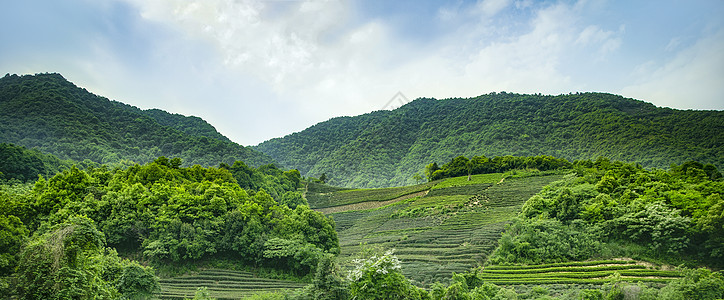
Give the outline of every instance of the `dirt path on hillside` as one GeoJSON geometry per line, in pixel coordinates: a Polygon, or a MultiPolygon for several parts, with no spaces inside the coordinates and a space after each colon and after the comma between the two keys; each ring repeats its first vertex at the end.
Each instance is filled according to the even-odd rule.
{"type": "Polygon", "coordinates": [[[314,209],[314,210],[327,214],[343,212],[355,210],[364,210],[377,208],[401,201],[409,199],[420,196],[425,196],[430,191],[428,190],[423,191],[402,196],[390,200],[384,201],[370,201],[338,206],[323,208],[314,209]]]}

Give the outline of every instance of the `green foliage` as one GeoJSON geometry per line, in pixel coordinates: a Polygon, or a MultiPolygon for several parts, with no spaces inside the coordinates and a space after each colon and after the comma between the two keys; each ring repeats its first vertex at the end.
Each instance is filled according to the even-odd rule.
{"type": "Polygon", "coordinates": [[[723,247],[722,199],[720,195],[724,194],[724,182],[717,175],[718,169],[693,162],[672,166],[669,172],[656,169],[647,170],[638,165],[600,159],[593,161],[579,161],[574,164],[575,173],[567,176],[561,181],[551,184],[524,204],[519,219],[512,223],[500,240],[500,245],[491,259],[492,263],[533,263],[588,259],[600,254],[608,243],[631,243],[644,246],[639,249],[631,248],[637,256],[677,263],[685,257],[704,261],[715,266],[721,266],[723,247]]]}
{"type": "Polygon", "coordinates": [[[145,299],[150,298],[156,293],[160,292],[160,286],[158,278],[155,276],[154,271],[151,267],[142,266],[138,262],[125,260],[122,269],[121,273],[117,280],[116,287],[119,292],[127,299],[145,299]]]}
{"type": "Polygon", "coordinates": [[[113,299],[121,297],[129,299],[144,298],[158,292],[158,280],[153,274],[153,270],[131,262],[121,262],[115,251],[103,248],[105,243],[104,235],[96,229],[94,222],[86,217],[74,216],[64,223],[53,226],[44,233],[37,232],[35,237],[25,245],[21,251],[17,277],[17,292],[20,297],[26,299],[113,299]]]}
{"type": "Polygon", "coordinates": [[[19,218],[13,215],[0,215],[0,276],[5,276],[10,274],[17,262],[17,257],[23,242],[24,242],[28,235],[28,231],[19,218]]]}
{"type": "MultiPolygon", "coordinates": [[[[256,191],[263,190],[269,194],[275,199],[282,201],[282,197],[285,193],[296,191],[301,185],[301,178],[298,170],[283,171],[273,164],[263,165],[258,168],[249,167],[244,162],[236,161],[231,167],[222,164],[219,169],[224,169],[229,171],[240,187],[248,191],[256,191]]],[[[295,195],[287,195],[290,201],[294,201],[297,205],[304,202],[295,195]]],[[[292,203],[291,209],[297,206],[292,203]]]]}
{"type": "MultiPolygon", "coordinates": [[[[424,191],[405,196],[402,200],[381,207],[375,206],[371,210],[360,207],[353,210],[332,213],[342,248],[339,260],[343,266],[350,268],[351,254],[361,251],[364,246],[396,249],[395,254],[406,263],[402,273],[418,286],[428,288],[437,281],[446,283],[453,272],[463,272],[476,265],[484,263],[495,248],[505,225],[513,219],[524,202],[550,182],[560,179],[560,175],[521,177],[510,177],[501,182],[502,174],[473,175],[470,182],[466,177],[452,178],[439,182],[427,183],[428,188],[433,187],[428,193],[424,191]]],[[[348,191],[325,192],[330,199],[345,199],[346,195],[357,195],[359,199],[368,199],[366,203],[379,203],[375,201],[399,188],[348,191]],[[376,198],[371,195],[381,196],[376,198]]]]}
{"type": "MultiPolygon", "coordinates": [[[[181,160],[160,157],[145,165],[133,165],[127,168],[88,167],[82,170],[74,166],[59,173],[48,180],[41,177],[34,185],[0,186],[0,239],[0,270],[3,276],[15,276],[21,289],[17,293],[31,297],[90,297],[86,290],[108,298],[118,294],[129,299],[145,299],[158,292],[159,286],[152,269],[131,261],[122,261],[104,250],[106,243],[124,253],[159,266],[190,263],[201,260],[230,259],[253,266],[271,268],[303,276],[314,272],[322,257],[339,253],[339,244],[333,221],[308,207],[306,201],[296,189],[300,183],[298,172],[281,170],[272,165],[246,169],[250,174],[248,183],[259,190],[242,190],[230,168],[181,167],[181,160]],[[268,194],[264,188],[269,188],[273,195],[268,194]],[[280,206],[274,196],[284,203],[280,206]]],[[[244,163],[236,163],[236,167],[245,167],[244,163]]]]}
{"type": "MultiPolygon", "coordinates": [[[[470,175],[479,174],[502,173],[512,170],[523,169],[533,169],[541,171],[548,171],[571,168],[572,164],[567,160],[545,155],[539,155],[541,156],[523,157],[508,156],[488,158],[484,156],[476,156],[470,159],[463,156],[458,156],[435,171],[427,178],[431,181],[452,177],[457,177],[467,175],[470,181],[470,175]]],[[[428,173],[432,167],[437,166],[434,164],[428,169],[428,173]]]]}
{"type": "Polygon", "coordinates": [[[37,150],[32,149],[28,149],[22,146],[17,146],[12,144],[0,143],[0,180],[9,180],[14,179],[25,182],[37,180],[39,175],[52,176],[64,168],[70,167],[71,163],[68,161],[63,161],[52,155],[44,154],[37,150]]]}
{"type": "Polygon", "coordinates": [[[194,297],[193,296],[192,300],[214,300],[217,298],[214,298],[210,297],[208,290],[206,287],[198,287],[196,291],[194,297]]]}
{"type": "Polygon", "coordinates": [[[356,267],[349,272],[348,279],[350,282],[350,291],[353,298],[360,299],[426,299],[426,292],[414,286],[402,275],[400,261],[393,255],[392,251],[388,251],[382,255],[374,256],[367,259],[360,259],[355,261],[356,267]]]}
{"type": "Polygon", "coordinates": [[[365,202],[372,201],[385,201],[394,199],[430,189],[436,183],[427,183],[425,184],[392,188],[370,189],[346,189],[335,192],[311,193],[307,193],[307,198],[311,207],[316,208],[320,208],[343,205],[365,202]]]}
{"type": "MultiPolygon", "coordinates": [[[[682,164],[692,159],[703,163],[702,170],[712,179],[718,175],[711,168],[724,168],[724,130],[724,111],[685,111],[657,107],[649,103],[603,93],[581,93],[553,96],[493,93],[468,99],[457,98],[440,100],[425,98],[417,99],[393,111],[379,111],[354,117],[338,117],[312,126],[303,131],[267,141],[255,147],[284,165],[296,167],[305,176],[324,173],[335,175],[328,183],[348,187],[386,187],[414,184],[413,174],[424,170],[429,180],[435,171],[429,162],[448,162],[462,155],[481,165],[487,165],[482,154],[492,157],[518,156],[523,157],[548,155],[569,160],[594,159],[601,156],[623,161],[636,161],[647,167],[667,168],[672,164],[682,164]]],[[[467,166],[457,165],[458,176],[467,174],[467,166]]]]}
{"type": "MultiPolygon", "coordinates": [[[[58,74],[38,74],[25,76],[9,75],[0,78],[0,117],[3,121],[0,125],[0,140],[35,149],[54,155],[63,160],[70,159],[80,162],[86,160],[104,164],[116,164],[125,165],[128,160],[143,163],[154,161],[157,156],[180,157],[188,165],[197,164],[207,166],[217,165],[222,162],[230,164],[239,159],[256,166],[273,162],[268,156],[232,142],[217,132],[211,125],[196,117],[187,117],[156,110],[143,110],[98,96],[74,85],[58,74]]],[[[10,166],[21,166],[20,173],[29,181],[37,176],[26,177],[30,173],[54,175],[53,169],[39,169],[36,158],[43,160],[45,167],[52,167],[57,161],[30,152],[32,159],[28,165],[15,164],[10,166]]],[[[0,158],[0,172],[7,174],[2,162],[0,158]]],[[[4,151],[0,150],[1,158],[4,151]]]]}
{"type": "Polygon", "coordinates": [[[676,209],[668,208],[659,203],[654,203],[645,206],[643,210],[633,213],[629,213],[609,221],[605,224],[606,232],[613,234],[622,234],[630,239],[639,243],[649,245],[653,251],[661,255],[673,255],[683,252],[689,245],[689,236],[688,231],[691,224],[691,219],[686,217],[682,217],[676,209]]]}
{"type": "Polygon", "coordinates": [[[660,291],[660,299],[712,299],[720,299],[724,298],[724,276],[720,273],[713,272],[703,268],[697,269],[683,269],[684,278],[675,280],[670,283],[660,291]]]}
{"type": "Polygon", "coordinates": [[[548,219],[537,218],[533,219],[517,219],[507,227],[499,242],[499,247],[490,258],[490,262],[494,264],[505,263],[530,263],[555,262],[586,259],[599,252],[600,246],[593,233],[583,223],[575,223],[567,225],[556,219],[548,219]]]}
{"type": "Polygon", "coordinates": [[[291,209],[295,209],[297,207],[301,205],[305,206],[309,206],[307,200],[303,197],[302,193],[298,192],[287,191],[282,195],[280,200],[279,203],[281,205],[285,205],[291,209]]]}
{"type": "Polygon", "coordinates": [[[296,299],[301,300],[305,299],[324,300],[343,300],[350,299],[349,283],[341,274],[341,270],[335,261],[333,256],[326,255],[321,258],[317,267],[313,282],[293,295],[290,299],[296,299]]]}

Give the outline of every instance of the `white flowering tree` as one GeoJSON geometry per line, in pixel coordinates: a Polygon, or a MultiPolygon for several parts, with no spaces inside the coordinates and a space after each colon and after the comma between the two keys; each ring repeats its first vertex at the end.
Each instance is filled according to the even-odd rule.
{"type": "Polygon", "coordinates": [[[393,254],[393,250],[389,250],[382,255],[375,255],[367,259],[358,259],[354,260],[356,267],[348,273],[348,279],[350,282],[350,291],[354,299],[428,299],[429,295],[423,290],[412,285],[409,281],[401,272],[401,267],[400,260],[393,254]]]}

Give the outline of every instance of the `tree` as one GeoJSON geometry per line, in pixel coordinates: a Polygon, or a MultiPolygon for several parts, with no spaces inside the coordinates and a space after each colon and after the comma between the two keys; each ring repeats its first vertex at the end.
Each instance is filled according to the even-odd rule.
{"type": "Polygon", "coordinates": [[[283,194],[279,202],[280,205],[285,205],[291,209],[295,209],[296,207],[300,205],[304,205],[308,206],[309,205],[307,201],[302,195],[303,194],[299,192],[295,192],[289,191],[283,194]]]}
{"type": "Polygon", "coordinates": [[[437,163],[435,162],[428,164],[425,168],[425,175],[428,179],[429,181],[433,181],[433,174],[440,169],[437,163]]]}
{"type": "Polygon", "coordinates": [[[713,272],[703,267],[698,269],[683,269],[684,277],[674,280],[661,290],[659,295],[660,299],[694,299],[711,300],[724,298],[724,276],[720,273],[713,272]]]}
{"type": "Polygon", "coordinates": [[[392,251],[388,251],[381,255],[376,255],[366,259],[359,259],[355,260],[356,267],[349,272],[348,278],[351,282],[350,287],[351,295],[357,299],[420,299],[427,298],[427,293],[411,284],[407,278],[401,273],[401,265],[399,261],[392,251]]]}
{"type": "Polygon", "coordinates": [[[420,183],[423,179],[423,178],[419,173],[415,173],[412,178],[415,180],[416,184],[420,184],[420,183]]]}
{"type": "Polygon", "coordinates": [[[110,298],[118,295],[118,291],[107,281],[103,278],[102,269],[95,265],[96,258],[103,255],[103,248],[105,241],[102,233],[97,230],[92,220],[81,216],[71,217],[67,222],[53,227],[48,232],[33,240],[22,250],[20,262],[18,269],[18,293],[21,298],[28,299],[77,299],[110,298]]]}
{"type": "Polygon", "coordinates": [[[138,262],[128,260],[124,260],[122,270],[115,286],[120,293],[127,299],[148,299],[161,290],[160,288],[159,279],[154,274],[153,268],[141,266],[138,262]]]}
{"type": "Polygon", "coordinates": [[[326,253],[320,260],[316,270],[313,282],[312,295],[314,300],[343,300],[351,298],[347,282],[344,279],[341,275],[341,270],[335,261],[334,256],[326,253]]]}
{"type": "Polygon", "coordinates": [[[327,177],[326,173],[324,173],[319,177],[319,181],[322,183],[326,183],[327,177]]]}
{"type": "Polygon", "coordinates": [[[19,218],[13,215],[0,215],[0,276],[4,276],[10,273],[17,263],[17,257],[22,245],[28,234],[28,230],[24,225],[19,218]]]}

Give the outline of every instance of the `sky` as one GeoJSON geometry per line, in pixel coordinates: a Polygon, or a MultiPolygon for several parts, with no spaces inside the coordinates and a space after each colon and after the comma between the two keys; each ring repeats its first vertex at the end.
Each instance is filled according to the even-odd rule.
{"type": "Polygon", "coordinates": [[[724,0],[607,1],[603,0],[560,1],[506,0],[461,1],[353,0],[265,0],[0,0],[0,72],[14,74],[56,73],[98,95],[142,108],[158,108],[174,113],[199,116],[235,142],[248,146],[295,132],[337,116],[352,116],[395,107],[418,97],[472,97],[493,92],[538,93],[555,95],[579,92],[606,92],[678,109],[724,110],[724,0]]]}

